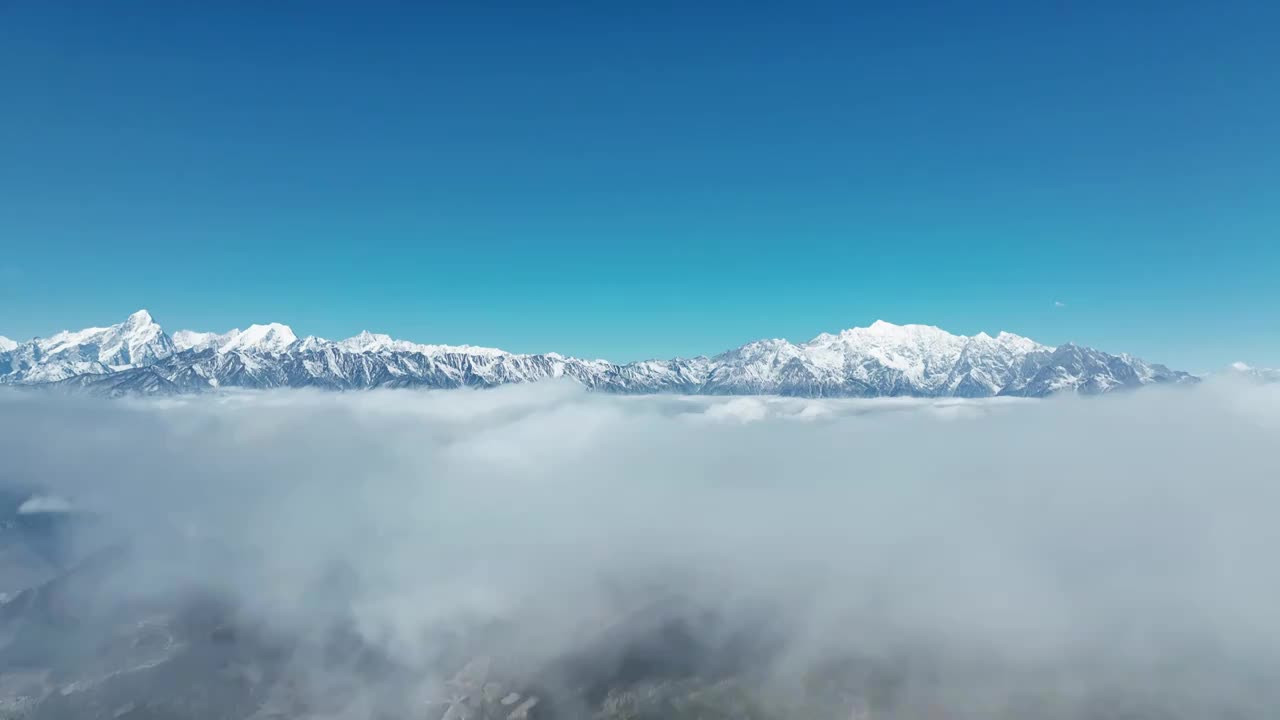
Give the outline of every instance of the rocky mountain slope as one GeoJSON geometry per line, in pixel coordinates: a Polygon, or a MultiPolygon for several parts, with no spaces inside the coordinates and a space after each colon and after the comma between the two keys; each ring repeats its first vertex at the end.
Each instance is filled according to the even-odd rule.
{"type": "Polygon", "coordinates": [[[897,325],[881,321],[796,344],[782,339],[755,341],[715,356],[617,363],[568,357],[555,353],[518,354],[492,348],[420,344],[366,332],[338,342],[312,336],[298,338],[288,326],[272,323],[222,333],[181,330],[170,336],[142,309],[119,324],[19,342],[0,340],[0,384],[50,387],[105,395],[190,393],[223,388],[311,387],[329,389],[490,387],[565,377],[594,390],[622,393],[763,394],[818,397],[945,396],[968,397],[1009,396],[1042,397],[1059,392],[1095,394],[1146,385],[1195,382],[1196,377],[1123,354],[1115,355],[1073,344],[1051,347],[1014,334],[961,336],[927,325],[897,325]]]}

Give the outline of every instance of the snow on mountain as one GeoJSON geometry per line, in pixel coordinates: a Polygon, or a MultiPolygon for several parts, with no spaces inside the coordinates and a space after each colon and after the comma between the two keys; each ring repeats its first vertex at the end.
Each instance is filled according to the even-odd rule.
{"type": "Polygon", "coordinates": [[[1019,360],[1032,353],[1046,353],[1054,349],[1006,332],[994,338],[982,333],[972,337],[953,335],[936,327],[923,325],[898,325],[878,320],[869,327],[848,329],[837,334],[824,333],[799,346],[780,339],[753,342],[717,356],[706,385],[708,390],[722,394],[769,393],[817,396],[882,395],[940,395],[987,396],[997,394],[1019,373],[1019,360]]]}
{"type": "Polygon", "coordinates": [[[356,335],[336,343],[343,350],[356,353],[403,352],[433,355],[444,354],[462,354],[493,357],[511,354],[499,349],[480,347],[468,345],[458,346],[421,344],[408,341],[394,339],[387,335],[371,333],[366,330],[356,335]]]}
{"type": "Polygon", "coordinates": [[[211,348],[219,348],[235,340],[242,332],[238,329],[233,329],[224,333],[206,332],[199,332],[188,330],[179,330],[173,334],[172,339],[175,347],[179,352],[189,350],[203,350],[211,348]]]}
{"type": "Polygon", "coordinates": [[[299,340],[288,326],[272,323],[221,333],[178,331],[171,340],[143,310],[117,326],[62,333],[46,340],[35,339],[0,352],[0,383],[56,386],[108,395],[184,393],[227,387],[361,389],[377,387],[487,387],[565,377],[595,390],[624,393],[776,394],[819,397],[938,396],[983,397],[1005,395],[1040,397],[1058,392],[1093,394],[1150,384],[1195,382],[1195,377],[1124,355],[1114,355],[1070,344],[1054,348],[1014,334],[959,336],[929,325],[897,325],[882,321],[797,343],[781,339],[754,341],[712,357],[680,358],[617,364],[602,360],[582,360],[553,353],[522,355],[493,348],[420,344],[368,332],[335,342],[312,336],[299,340]]]}
{"type": "Polygon", "coordinates": [[[384,334],[375,334],[365,330],[357,335],[338,342],[338,346],[345,350],[356,353],[377,352],[401,349],[409,349],[413,344],[405,341],[397,341],[384,334]]]}
{"type": "Polygon", "coordinates": [[[841,369],[860,382],[873,386],[889,386],[891,394],[915,394],[912,390],[921,390],[928,394],[938,394],[946,385],[952,370],[969,342],[969,338],[950,334],[936,327],[923,325],[898,325],[878,320],[867,328],[852,328],[836,335],[822,334],[805,345],[809,353],[821,357],[824,364],[832,369],[841,369]]]}
{"type": "Polygon", "coordinates": [[[315,336],[306,336],[295,343],[290,350],[301,352],[309,352],[321,350],[335,344],[328,340],[315,336]]]}
{"type": "Polygon", "coordinates": [[[48,338],[33,338],[0,352],[0,381],[32,383],[51,382],[85,374],[101,374],[140,365],[148,365],[172,356],[176,351],[172,341],[146,310],[138,310],[121,323],[103,328],[96,327],[75,331],[62,331],[48,338]]]}
{"type": "Polygon", "coordinates": [[[250,325],[246,330],[239,332],[218,347],[218,353],[224,353],[235,351],[246,351],[258,353],[282,353],[298,339],[288,326],[276,323],[250,325]]]}
{"type": "Polygon", "coordinates": [[[1245,379],[1254,382],[1269,384],[1270,383],[1280,383],[1280,369],[1262,368],[1253,367],[1245,363],[1237,361],[1228,366],[1226,372],[1228,376],[1245,379]]]}
{"type": "Polygon", "coordinates": [[[0,336],[0,353],[12,351],[18,347],[18,343],[4,336],[0,336]]]}
{"type": "Polygon", "coordinates": [[[123,366],[148,363],[168,356],[174,352],[172,341],[153,320],[149,313],[144,309],[131,314],[123,323],[105,328],[91,328],[75,332],[63,331],[44,341],[35,341],[44,355],[83,359],[94,359],[108,366],[123,366]]]}

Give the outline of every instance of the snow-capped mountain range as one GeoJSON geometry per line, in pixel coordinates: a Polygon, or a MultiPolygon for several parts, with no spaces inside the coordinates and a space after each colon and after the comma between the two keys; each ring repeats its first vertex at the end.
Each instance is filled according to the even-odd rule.
{"type": "Polygon", "coordinates": [[[1058,392],[1095,394],[1152,384],[1196,382],[1196,377],[1126,355],[1114,355],[1073,344],[1051,347],[1014,334],[959,336],[927,325],[897,325],[881,321],[796,343],[780,339],[755,341],[714,356],[620,363],[572,358],[553,353],[517,354],[493,348],[420,344],[367,332],[336,342],[312,336],[298,338],[288,326],[272,323],[219,333],[182,330],[167,335],[146,310],[139,310],[120,324],[16,342],[0,337],[0,384],[81,390],[103,395],[188,393],[224,388],[314,387],[328,389],[488,387],[566,377],[595,390],[624,393],[770,394],[821,397],[919,396],[924,397],[1046,396],[1058,392]]]}
{"type": "Polygon", "coordinates": [[[1243,362],[1234,362],[1227,369],[1227,373],[1232,376],[1252,382],[1265,384],[1280,383],[1280,369],[1264,368],[1253,367],[1243,362]]]}

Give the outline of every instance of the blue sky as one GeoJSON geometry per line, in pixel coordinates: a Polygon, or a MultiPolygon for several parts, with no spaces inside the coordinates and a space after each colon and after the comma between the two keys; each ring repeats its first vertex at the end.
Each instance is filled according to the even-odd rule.
{"type": "Polygon", "coordinates": [[[1072,340],[1200,371],[1238,359],[1280,366],[1280,48],[1273,38],[1280,14],[1276,3],[697,3],[500,5],[464,3],[63,3],[16,1],[0,8],[0,334],[18,338],[117,320],[144,306],[167,328],[219,329],[280,320],[300,333],[342,338],[365,328],[426,342],[464,342],[619,359],[713,352],[760,336],[798,339],[871,321],[924,322],[962,333],[1007,329],[1053,344],[1072,340]]]}

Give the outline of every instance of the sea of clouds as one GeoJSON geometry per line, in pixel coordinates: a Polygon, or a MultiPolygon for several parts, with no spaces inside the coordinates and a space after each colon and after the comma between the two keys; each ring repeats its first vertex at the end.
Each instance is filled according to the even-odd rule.
{"type": "Polygon", "coordinates": [[[902,660],[891,698],[878,700],[886,717],[986,718],[1028,692],[1046,717],[1079,717],[1107,696],[1163,709],[1163,717],[1275,717],[1280,663],[1280,388],[1220,382],[1083,399],[975,400],[618,397],[553,383],[480,391],[262,392],[147,400],[93,400],[20,392],[0,394],[0,477],[8,488],[30,493],[28,511],[89,511],[132,540],[134,552],[113,591],[142,598],[197,584],[232,596],[243,614],[280,632],[307,635],[343,613],[363,640],[402,666],[437,673],[443,635],[499,622],[505,630],[485,648],[532,666],[563,656],[649,598],[677,596],[716,615],[708,646],[744,632],[762,641],[743,662],[782,688],[823,662],[846,657],[902,660]]]}

